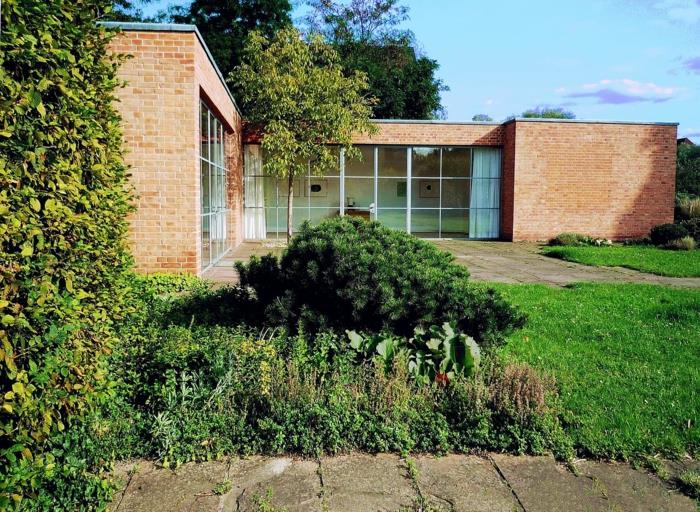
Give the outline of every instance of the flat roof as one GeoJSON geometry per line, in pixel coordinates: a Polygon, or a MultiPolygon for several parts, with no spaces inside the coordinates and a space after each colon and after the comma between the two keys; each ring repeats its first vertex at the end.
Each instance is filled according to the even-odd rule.
{"type": "Polygon", "coordinates": [[[424,124],[447,125],[485,125],[496,126],[505,125],[514,122],[539,122],[562,123],[599,124],[643,125],[678,126],[678,122],[658,122],[636,121],[595,120],[573,119],[526,118],[518,117],[501,122],[454,121],[444,120],[414,120],[392,119],[373,119],[372,121],[379,124],[424,124]]]}
{"type": "Polygon", "coordinates": [[[99,24],[108,28],[119,29],[125,31],[141,31],[164,32],[178,32],[195,33],[208,58],[226,91],[231,99],[236,110],[241,117],[244,117],[220,70],[210,51],[196,25],[188,24],[154,23],[130,22],[99,22],[99,24]]]}

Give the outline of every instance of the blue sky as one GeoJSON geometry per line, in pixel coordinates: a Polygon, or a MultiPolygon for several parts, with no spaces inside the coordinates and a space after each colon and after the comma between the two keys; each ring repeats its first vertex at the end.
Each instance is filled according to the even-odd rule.
{"type": "Polygon", "coordinates": [[[700,0],[403,0],[410,9],[410,20],[405,25],[414,32],[423,52],[440,63],[439,76],[451,90],[442,94],[448,120],[470,120],[474,114],[485,113],[498,120],[537,106],[560,106],[572,111],[581,119],[656,121],[680,122],[679,135],[693,137],[700,143],[700,0]]]}

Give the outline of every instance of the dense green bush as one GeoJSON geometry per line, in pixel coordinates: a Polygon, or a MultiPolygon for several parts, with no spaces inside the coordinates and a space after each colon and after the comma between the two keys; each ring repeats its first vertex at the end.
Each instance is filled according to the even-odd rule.
{"type": "Polygon", "coordinates": [[[242,286],[252,290],[269,323],[294,328],[300,324],[311,333],[327,329],[342,333],[347,329],[373,333],[385,331],[402,336],[410,336],[416,326],[440,325],[447,321],[455,321],[459,329],[481,342],[492,342],[501,338],[504,332],[523,324],[523,317],[507,304],[494,290],[470,285],[467,268],[454,263],[453,256],[438,249],[432,244],[403,232],[392,230],[377,223],[355,218],[331,218],[315,228],[305,223],[292,240],[280,259],[270,256],[237,264],[242,286]]]}
{"type": "Polygon", "coordinates": [[[665,245],[675,240],[683,238],[689,235],[688,230],[683,226],[679,224],[662,224],[652,228],[650,232],[650,237],[653,244],[659,246],[665,245]]]}
{"type": "Polygon", "coordinates": [[[108,351],[114,322],[124,315],[125,273],[131,263],[125,244],[129,198],[126,188],[126,169],[122,162],[119,118],[113,106],[118,59],[106,56],[110,34],[95,24],[112,5],[109,0],[6,0],[2,2],[2,32],[0,42],[0,508],[95,509],[104,496],[97,470],[89,460],[78,470],[82,447],[77,441],[82,418],[109,394],[102,354],[108,351]]]}

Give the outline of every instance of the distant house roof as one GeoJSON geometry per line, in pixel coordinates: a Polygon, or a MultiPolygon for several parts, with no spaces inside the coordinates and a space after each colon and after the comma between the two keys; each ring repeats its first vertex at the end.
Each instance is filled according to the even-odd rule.
{"type": "Polygon", "coordinates": [[[692,140],[686,137],[682,138],[677,139],[677,145],[695,145],[692,140]]]}

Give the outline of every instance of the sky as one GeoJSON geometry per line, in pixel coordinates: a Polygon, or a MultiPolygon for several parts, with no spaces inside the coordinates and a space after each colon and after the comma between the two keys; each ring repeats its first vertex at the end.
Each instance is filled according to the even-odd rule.
{"type": "MultiPolygon", "coordinates": [[[[410,19],[403,25],[414,32],[422,54],[439,61],[438,77],[450,88],[441,95],[447,119],[455,121],[470,120],[476,114],[488,114],[497,121],[534,107],[562,107],[575,113],[578,119],[679,122],[679,137],[688,136],[700,143],[700,0],[402,0],[410,9],[410,19]]],[[[303,14],[303,7],[296,7],[295,16],[303,14]]]]}

